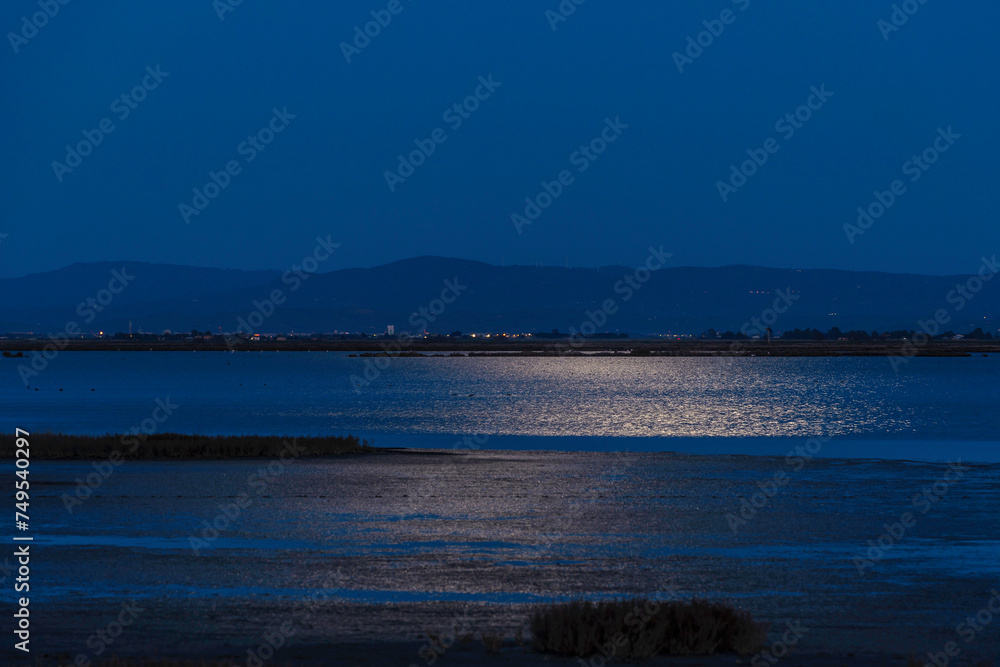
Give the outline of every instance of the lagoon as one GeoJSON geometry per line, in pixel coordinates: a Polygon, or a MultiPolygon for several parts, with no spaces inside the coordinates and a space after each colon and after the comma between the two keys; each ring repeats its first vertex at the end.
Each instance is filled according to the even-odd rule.
{"type": "Polygon", "coordinates": [[[94,434],[149,429],[202,434],[333,435],[352,433],[383,446],[450,448],[472,440],[481,449],[671,451],[706,454],[783,455],[798,442],[820,434],[833,438],[818,455],[831,457],[942,460],[958,456],[977,461],[1000,461],[1000,410],[1000,357],[912,358],[896,372],[887,358],[631,358],[609,357],[537,358],[428,357],[360,358],[337,352],[62,352],[26,387],[16,371],[24,359],[2,358],[0,429],[94,434]],[[166,400],[173,407],[165,421],[151,420],[166,400]]]}

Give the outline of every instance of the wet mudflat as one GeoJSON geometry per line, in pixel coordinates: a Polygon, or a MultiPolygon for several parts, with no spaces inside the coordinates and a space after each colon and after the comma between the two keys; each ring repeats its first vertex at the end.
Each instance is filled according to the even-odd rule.
{"type": "Polygon", "coordinates": [[[67,501],[91,466],[73,462],[34,462],[32,605],[38,650],[93,656],[101,641],[92,637],[119,617],[129,600],[142,609],[106,650],[123,653],[246,655],[285,627],[290,643],[307,653],[345,642],[367,656],[366,645],[396,646],[410,663],[427,664],[425,634],[492,632],[506,636],[506,651],[515,652],[529,605],[542,601],[644,595],[665,599],[699,597],[734,601],[779,632],[789,621],[807,629],[797,649],[805,654],[932,651],[957,638],[965,655],[995,656],[999,626],[986,626],[968,644],[955,633],[962,620],[987,606],[1000,580],[1000,465],[896,461],[688,455],[663,453],[452,451],[434,453],[386,453],[288,462],[278,467],[268,460],[125,463],[78,505],[67,501]]]}

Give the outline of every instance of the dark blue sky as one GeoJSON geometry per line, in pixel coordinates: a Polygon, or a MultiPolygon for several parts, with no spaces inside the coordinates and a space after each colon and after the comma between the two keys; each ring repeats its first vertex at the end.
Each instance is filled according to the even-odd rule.
{"type": "Polygon", "coordinates": [[[389,0],[272,2],[245,0],[221,21],[211,0],[149,3],[71,1],[35,32],[21,20],[41,11],[37,0],[7,0],[0,11],[4,105],[3,215],[0,229],[0,273],[8,277],[84,261],[124,259],[241,268],[286,268],[311,253],[318,234],[343,244],[325,269],[374,265],[426,253],[498,263],[596,265],[641,263],[650,245],[665,245],[678,265],[745,264],[967,274],[1000,248],[997,221],[998,105],[996,32],[1000,11],[996,3],[929,0],[885,39],[877,21],[891,20],[892,2],[818,3],[758,0],[585,2],[553,30],[544,12],[558,9],[558,0],[487,2],[400,0],[401,12],[348,63],[341,49],[389,0]],[[884,215],[850,243],[843,227],[898,178],[906,188],[884,215]],[[518,233],[510,217],[566,169],[573,180],[541,215],[518,233]],[[724,202],[717,183],[771,137],[779,149],[724,202]],[[439,127],[446,138],[404,182],[388,187],[385,173],[439,127]],[[231,160],[240,172],[187,224],[179,208],[231,160]],[[903,165],[949,127],[959,136],[914,183],[903,165]],[[106,118],[115,127],[70,173],[52,165],[106,118]],[[443,112],[470,96],[490,74],[499,83],[457,127],[443,112]],[[811,88],[832,92],[791,135],[775,122],[809,101],[811,88]],[[261,152],[239,144],[269,125],[275,108],[295,115],[261,152]],[[627,125],[595,160],[572,155],[606,128],[606,117],[627,125]],[[673,55],[705,29],[704,20],[721,33],[679,72],[673,55]],[[131,109],[115,99],[142,83],[157,66],[168,74],[131,109]]]}

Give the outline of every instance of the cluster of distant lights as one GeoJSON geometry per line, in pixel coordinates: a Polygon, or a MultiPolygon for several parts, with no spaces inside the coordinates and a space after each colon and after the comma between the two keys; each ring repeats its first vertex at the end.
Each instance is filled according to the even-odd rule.
{"type": "MultiPolygon", "coordinates": [[[[467,335],[471,338],[489,338],[493,337],[502,338],[509,338],[532,337],[532,333],[509,334],[505,333],[471,333],[467,335]]],[[[654,337],[673,339],[678,340],[699,338],[699,335],[691,334],[675,334],[671,332],[664,333],[654,337]]],[[[274,337],[285,338],[286,335],[296,335],[275,333],[273,334],[263,334],[264,337],[274,337]]],[[[424,332],[422,338],[428,338],[441,334],[432,334],[424,332]]],[[[263,335],[259,333],[255,333],[251,338],[259,340],[263,335]]],[[[104,336],[104,332],[100,331],[97,335],[104,336]]],[[[347,332],[332,332],[336,334],[349,333],[347,332]]],[[[829,313],[829,315],[835,315],[838,313],[829,313]]],[[[31,335],[34,332],[24,332],[31,335]]],[[[380,335],[390,335],[384,332],[380,335]]],[[[1000,327],[996,330],[1000,333],[1000,327]]]]}

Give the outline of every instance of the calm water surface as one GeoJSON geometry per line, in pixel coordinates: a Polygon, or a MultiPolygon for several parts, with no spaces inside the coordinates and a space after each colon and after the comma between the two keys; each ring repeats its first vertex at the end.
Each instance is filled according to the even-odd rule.
{"type": "Polygon", "coordinates": [[[1000,356],[909,360],[896,374],[886,358],[541,358],[415,358],[375,359],[351,358],[344,353],[63,352],[26,388],[15,370],[22,359],[0,359],[0,399],[4,406],[0,427],[75,433],[123,432],[142,425],[161,399],[177,406],[159,429],[183,432],[293,435],[354,433],[386,446],[450,447],[459,437],[478,433],[481,447],[503,449],[615,450],[774,454],[787,452],[788,440],[826,434],[836,438],[822,456],[934,459],[958,456],[984,461],[999,461],[1000,356]]]}
{"type": "MultiPolygon", "coordinates": [[[[149,609],[115,649],[174,646],[233,647],[242,653],[310,594],[324,593],[323,614],[300,626],[301,641],[415,640],[421,633],[490,627],[506,632],[523,624],[527,604],[543,600],[642,594],[663,598],[732,599],[777,628],[797,618],[810,628],[807,645],[814,650],[936,650],[955,637],[955,625],[984,606],[1000,580],[1000,475],[997,358],[914,359],[897,375],[885,359],[403,358],[380,362],[330,353],[153,353],[62,353],[26,389],[16,372],[17,359],[2,359],[0,427],[80,433],[123,432],[142,425],[160,401],[175,407],[157,430],[210,433],[326,434],[355,433],[385,445],[423,446],[433,450],[295,461],[270,474],[267,461],[126,462],[78,505],[65,502],[93,469],[88,461],[32,463],[33,600],[46,646],[73,654],[131,598],[149,609]],[[917,521],[861,573],[856,561],[907,510],[917,521]],[[780,472],[788,481],[735,528],[732,519],[780,472]],[[949,473],[948,460],[960,457],[966,467],[921,511],[915,503],[949,473]],[[817,458],[798,463],[784,454],[818,434],[817,458]],[[251,501],[230,519],[220,519],[242,495],[251,501]],[[225,524],[205,541],[205,521],[225,524]]],[[[981,656],[1000,646],[995,629],[978,644],[981,656]]]]}

